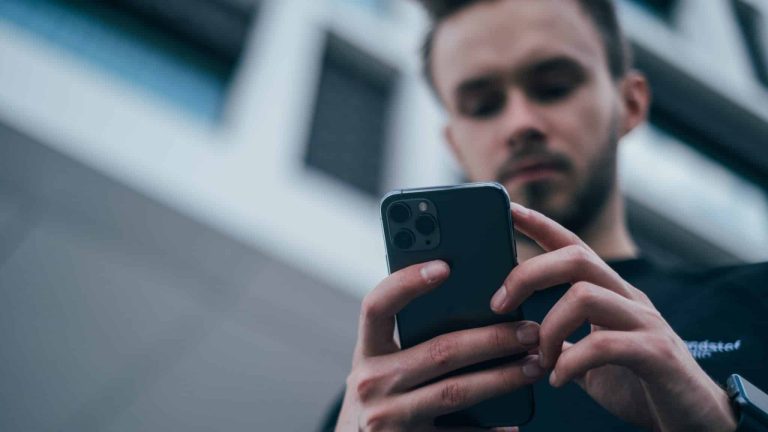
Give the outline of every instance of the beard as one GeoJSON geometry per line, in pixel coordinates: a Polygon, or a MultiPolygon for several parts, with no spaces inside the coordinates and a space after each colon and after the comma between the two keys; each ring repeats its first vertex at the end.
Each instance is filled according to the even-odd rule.
{"type": "MultiPolygon", "coordinates": [[[[616,183],[617,172],[618,119],[616,116],[611,122],[600,152],[588,164],[584,172],[584,181],[575,182],[575,190],[569,192],[563,189],[562,181],[533,181],[523,185],[517,195],[527,206],[549,217],[576,234],[580,234],[600,213],[606,205],[616,183]],[[570,194],[564,199],[558,196],[565,193],[570,194]]],[[[567,156],[550,152],[540,145],[523,146],[523,150],[514,154],[499,172],[498,181],[503,184],[505,168],[520,158],[529,157],[544,157],[568,174],[574,172],[573,164],[567,156]]]]}

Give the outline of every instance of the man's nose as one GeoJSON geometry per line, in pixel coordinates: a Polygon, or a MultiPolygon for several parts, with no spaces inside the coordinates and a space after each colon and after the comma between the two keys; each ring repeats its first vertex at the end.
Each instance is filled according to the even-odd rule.
{"type": "Polygon", "coordinates": [[[504,139],[510,146],[519,147],[532,144],[531,140],[541,141],[545,137],[542,118],[539,106],[527,96],[524,92],[519,89],[509,89],[507,97],[508,97],[505,109],[502,115],[504,139]]]}

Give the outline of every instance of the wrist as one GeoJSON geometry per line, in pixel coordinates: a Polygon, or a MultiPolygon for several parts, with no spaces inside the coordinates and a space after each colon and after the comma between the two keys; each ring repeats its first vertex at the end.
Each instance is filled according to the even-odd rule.
{"type": "Polygon", "coordinates": [[[718,430],[730,432],[736,431],[739,423],[739,415],[725,389],[718,386],[718,398],[720,401],[720,411],[723,412],[723,417],[722,428],[718,430]]]}
{"type": "Polygon", "coordinates": [[[719,432],[732,432],[736,430],[738,423],[737,416],[727,392],[714,381],[699,367],[681,369],[674,375],[677,379],[667,379],[662,382],[657,381],[647,387],[649,399],[658,422],[658,430],[666,432],[687,431],[693,430],[719,432]]]}

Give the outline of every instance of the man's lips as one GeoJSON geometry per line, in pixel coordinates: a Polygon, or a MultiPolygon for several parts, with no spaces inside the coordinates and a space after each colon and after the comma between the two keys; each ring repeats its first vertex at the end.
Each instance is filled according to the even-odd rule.
{"type": "Polygon", "coordinates": [[[516,182],[526,182],[544,179],[564,173],[564,167],[559,163],[546,161],[548,162],[528,162],[517,164],[506,171],[502,177],[503,182],[511,181],[516,182]]]}

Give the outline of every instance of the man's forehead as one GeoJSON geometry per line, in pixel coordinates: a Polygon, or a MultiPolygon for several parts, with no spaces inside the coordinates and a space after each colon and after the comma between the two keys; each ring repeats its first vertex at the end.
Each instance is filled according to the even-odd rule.
{"type": "Polygon", "coordinates": [[[601,65],[606,64],[599,34],[592,23],[575,0],[495,0],[477,3],[458,12],[441,23],[435,34],[432,56],[432,70],[435,82],[440,92],[450,92],[461,82],[474,76],[497,72],[504,72],[527,67],[534,63],[552,57],[570,57],[583,64],[601,65]]]}

